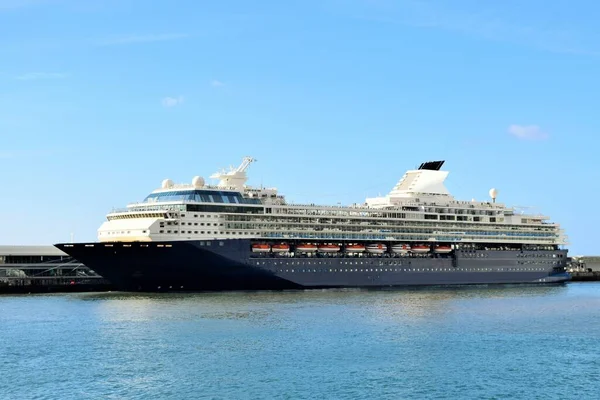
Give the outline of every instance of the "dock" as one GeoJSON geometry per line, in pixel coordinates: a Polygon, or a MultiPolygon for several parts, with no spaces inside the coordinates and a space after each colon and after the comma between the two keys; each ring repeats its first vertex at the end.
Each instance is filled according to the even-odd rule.
{"type": "Polygon", "coordinates": [[[20,245],[12,246],[0,246],[0,293],[37,293],[62,292],[106,291],[112,289],[110,282],[70,256],[53,246],[26,246],[20,245]]]}
{"type": "Polygon", "coordinates": [[[600,256],[572,256],[569,261],[568,271],[572,277],[572,281],[600,281],[600,256]]]}

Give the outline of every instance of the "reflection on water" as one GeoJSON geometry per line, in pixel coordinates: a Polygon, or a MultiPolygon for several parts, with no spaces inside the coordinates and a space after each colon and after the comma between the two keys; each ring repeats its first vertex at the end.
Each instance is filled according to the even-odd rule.
{"type": "Polygon", "coordinates": [[[355,307],[368,307],[370,313],[375,311],[382,316],[424,317],[453,310],[463,302],[469,303],[469,307],[479,308],[483,304],[495,305],[497,310],[502,299],[513,300],[520,304],[532,305],[518,300],[524,297],[533,299],[555,297],[562,302],[568,290],[567,285],[529,286],[520,285],[508,286],[481,286],[423,288],[408,288],[379,290],[361,289],[341,289],[290,291],[234,292],[212,293],[166,293],[154,294],[118,292],[75,295],[81,300],[98,302],[98,311],[106,317],[115,320],[139,321],[147,319],[194,319],[198,318],[213,319],[223,319],[266,318],[274,312],[279,312],[283,309],[312,308],[316,307],[329,309],[355,307]],[[182,316],[177,310],[185,310],[182,316]]]}
{"type": "Polygon", "coordinates": [[[596,398],[594,383],[599,377],[600,357],[593,349],[600,337],[600,283],[570,284],[555,286],[495,286],[361,290],[357,289],[274,292],[193,293],[159,294],[112,293],[0,297],[0,325],[4,334],[0,346],[0,391],[6,399],[37,398],[85,399],[90,398],[258,398],[542,398],[596,398]],[[585,371],[585,374],[571,374],[567,371],[585,371]]]}

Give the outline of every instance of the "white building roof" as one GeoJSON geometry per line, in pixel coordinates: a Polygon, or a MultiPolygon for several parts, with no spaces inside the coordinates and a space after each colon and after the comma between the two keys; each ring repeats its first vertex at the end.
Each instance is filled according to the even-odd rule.
{"type": "Polygon", "coordinates": [[[68,255],[57,248],[51,245],[0,245],[0,255],[3,256],[11,255],[14,256],[66,256],[68,255]]]}

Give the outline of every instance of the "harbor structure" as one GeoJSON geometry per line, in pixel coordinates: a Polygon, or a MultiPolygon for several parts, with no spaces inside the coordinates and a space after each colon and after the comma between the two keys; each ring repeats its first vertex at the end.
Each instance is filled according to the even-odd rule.
{"type": "Polygon", "coordinates": [[[592,256],[580,255],[569,258],[568,267],[568,271],[571,275],[573,281],[600,281],[600,256],[592,256]]]}
{"type": "Polygon", "coordinates": [[[41,292],[62,290],[77,291],[89,290],[95,288],[102,290],[109,287],[109,282],[104,278],[77,260],[52,245],[0,245],[0,292],[41,292]]]}

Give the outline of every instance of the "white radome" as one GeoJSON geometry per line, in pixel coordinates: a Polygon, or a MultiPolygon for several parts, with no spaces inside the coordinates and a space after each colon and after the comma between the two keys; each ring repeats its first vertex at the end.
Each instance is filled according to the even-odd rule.
{"type": "Polygon", "coordinates": [[[170,179],[166,179],[162,181],[162,188],[165,189],[171,188],[174,184],[172,180],[170,179]]]}
{"type": "Polygon", "coordinates": [[[496,199],[498,194],[498,193],[497,189],[494,188],[490,189],[489,194],[489,195],[492,199],[496,199]]]}
{"type": "Polygon", "coordinates": [[[200,188],[204,186],[205,184],[205,179],[199,176],[195,176],[192,180],[192,185],[196,188],[200,188]]]}

